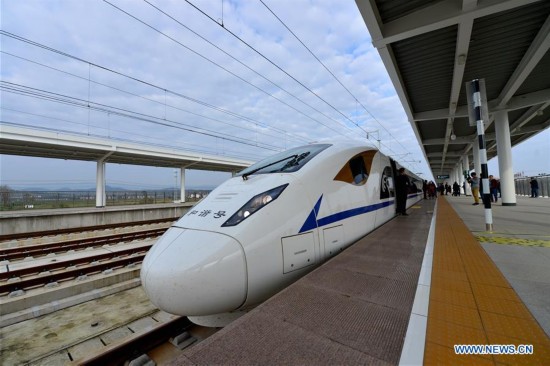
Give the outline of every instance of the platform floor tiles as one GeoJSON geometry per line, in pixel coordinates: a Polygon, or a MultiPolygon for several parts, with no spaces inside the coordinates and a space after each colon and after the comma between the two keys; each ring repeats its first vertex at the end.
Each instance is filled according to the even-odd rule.
{"type": "Polygon", "coordinates": [[[521,365],[550,365],[550,340],[489,256],[447,201],[441,198],[437,201],[437,222],[435,236],[434,254],[424,362],[427,365],[446,364],[483,365],[506,364],[521,365]],[[454,345],[533,345],[534,353],[530,355],[456,355],[454,345]]]}

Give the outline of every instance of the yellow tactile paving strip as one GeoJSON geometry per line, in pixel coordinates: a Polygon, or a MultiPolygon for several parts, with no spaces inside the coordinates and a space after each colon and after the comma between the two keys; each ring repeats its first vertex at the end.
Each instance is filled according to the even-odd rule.
{"type": "Polygon", "coordinates": [[[479,242],[488,242],[496,244],[511,245],[516,245],[538,247],[550,247],[550,240],[543,240],[539,239],[537,240],[506,237],[486,236],[475,236],[479,242]]]}
{"type": "Polygon", "coordinates": [[[433,264],[424,361],[424,365],[550,365],[550,339],[544,332],[502,274],[473,235],[447,201],[442,197],[438,199],[433,264]],[[528,355],[491,354],[468,355],[455,354],[454,345],[469,345],[533,345],[534,354],[528,355]]]}

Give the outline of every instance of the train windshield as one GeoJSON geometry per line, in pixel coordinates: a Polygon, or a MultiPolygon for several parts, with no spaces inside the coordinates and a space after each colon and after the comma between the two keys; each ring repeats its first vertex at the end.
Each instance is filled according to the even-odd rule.
{"type": "Polygon", "coordinates": [[[263,174],[285,172],[295,172],[302,168],[305,164],[322,151],[330,146],[330,144],[313,144],[290,149],[262,160],[243,170],[236,175],[241,176],[245,179],[250,175],[255,174],[263,174]]]}

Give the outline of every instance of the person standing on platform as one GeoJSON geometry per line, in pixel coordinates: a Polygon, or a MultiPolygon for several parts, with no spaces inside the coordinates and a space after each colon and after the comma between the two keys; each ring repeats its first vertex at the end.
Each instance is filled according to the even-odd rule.
{"type": "Polygon", "coordinates": [[[453,184],[453,196],[458,197],[460,197],[460,186],[456,180],[453,184]]]}
{"type": "Polygon", "coordinates": [[[445,188],[442,182],[441,181],[438,185],[438,189],[437,189],[439,193],[440,197],[441,196],[445,193],[445,188]]]}
{"type": "Polygon", "coordinates": [[[491,198],[491,202],[495,202],[495,204],[498,200],[498,180],[493,177],[493,175],[490,175],[489,178],[490,190],[491,198]]]}
{"type": "Polygon", "coordinates": [[[428,191],[430,200],[431,199],[435,199],[436,197],[436,186],[434,182],[432,181],[430,181],[428,185],[428,191]]]}
{"type": "Polygon", "coordinates": [[[428,184],[427,180],[423,180],[423,185],[422,189],[423,191],[424,199],[427,199],[428,185],[428,184]]]}
{"type": "Polygon", "coordinates": [[[399,172],[396,178],[396,211],[397,215],[409,216],[406,212],[406,203],[410,186],[409,178],[405,174],[405,168],[401,168],[397,171],[399,172]]]}
{"type": "Polygon", "coordinates": [[[538,188],[539,190],[538,182],[533,176],[530,181],[531,191],[531,198],[537,198],[538,196],[538,188]]]}
{"type": "Polygon", "coordinates": [[[471,186],[472,194],[474,198],[474,201],[473,205],[479,205],[479,193],[480,183],[476,173],[472,171],[471,176],[472,177],[468,180],[471,186]]]}

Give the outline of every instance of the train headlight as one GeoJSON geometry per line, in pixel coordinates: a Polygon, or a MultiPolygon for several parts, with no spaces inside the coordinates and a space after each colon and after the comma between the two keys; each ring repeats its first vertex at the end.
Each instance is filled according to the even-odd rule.
{"type": "Polygon", "coordinates": [[[256,212],[271,202],[277,199],[284,190],[288,185],[288,183],[272,189],[257,195],[253,197],[244,205],[222,225],[224,227],[237,225],[248,217],[256,212]]]}

